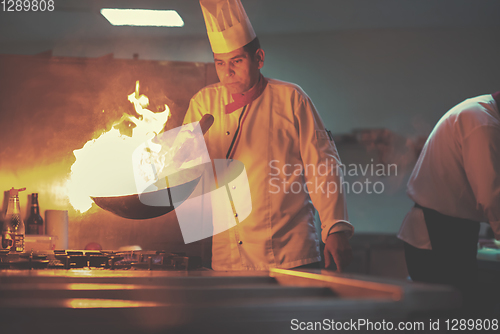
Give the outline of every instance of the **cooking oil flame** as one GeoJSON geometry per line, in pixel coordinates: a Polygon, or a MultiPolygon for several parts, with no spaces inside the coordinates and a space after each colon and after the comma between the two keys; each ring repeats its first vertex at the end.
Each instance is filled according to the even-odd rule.
{"type": "Polygon", "coordinates": [[[154,142],[154,138],[163,130],[170,114],[169,108],[165,104],[165,111],[156,114],[148,109],[149,100],[146,96],[139,93],[139,81],[137,81],[135,91],[127,97],[134,106],[135,110],[139,117],[125,115],[108,131],[102,134],[98,138],[90,140],[80,149],[73,151],[76,160],[71,169],[71,176],[67,183],[68,195],[71,205],[80,212],[84,212],[90,209],[92,205],[91,197],[127,195],[137,193],[137,186],[134,176],[134,168],[132,158],[134,151],[143,144],[145,152],[142,157],[139,173],[143,174],[146,183],[152,177],[150,171],[153,165],[157,171],[163,170],[168,163],[171,152],[154,142]]]}

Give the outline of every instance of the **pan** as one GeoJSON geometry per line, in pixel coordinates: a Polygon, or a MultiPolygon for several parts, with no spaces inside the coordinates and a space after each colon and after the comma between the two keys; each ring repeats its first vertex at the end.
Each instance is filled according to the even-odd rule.
{"type": "MultiPolygon", "coordinates": [[[[167,214],[175,209],[173,202],[177,206],[186,200],[192,193],[198,184],[201,178],[201,174],[197,168],[182,171],[176,174],[184,173],[173,178],[188,180],[185,182],[176,182],[174,186],[150,192],[145,192],[140,195],[136,194],[121,196],[97,197],[91,197],[94,202],[101,208],[124,218],[131,219],[148,219],[158,217],[167,214]],[[171,205],[147,205],[143,203],[168,203],[171,205]]],[[[199,123],[203,134],[206,133],[213,123],[214,119],[212,115],[207,114],[202,117],[199,123]]]]}

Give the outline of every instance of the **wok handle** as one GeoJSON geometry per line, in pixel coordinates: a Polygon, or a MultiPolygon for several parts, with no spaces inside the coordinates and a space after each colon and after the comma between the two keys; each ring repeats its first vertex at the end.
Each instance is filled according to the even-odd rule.
{"type": "Polygon", "coordinates": [[[199,122],[203,135],[207,132],[209,128],[213,125],[214,121],[214,117],[210,114],[204,114],[199,122]]]}

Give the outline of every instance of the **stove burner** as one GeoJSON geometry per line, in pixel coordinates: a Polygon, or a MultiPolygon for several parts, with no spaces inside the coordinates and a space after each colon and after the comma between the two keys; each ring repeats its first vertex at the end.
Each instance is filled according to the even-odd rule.
{"type": "Polygon", "coordinates": [[[201,257],[196,257],[188,256],[184,253],[167,253],[164,251],[102,251],[57,250],[42,253],[0,254],[0,269],[69,269],[82,268],[97,269],[120,270],[191,270],[201,267],[201,257]]]}

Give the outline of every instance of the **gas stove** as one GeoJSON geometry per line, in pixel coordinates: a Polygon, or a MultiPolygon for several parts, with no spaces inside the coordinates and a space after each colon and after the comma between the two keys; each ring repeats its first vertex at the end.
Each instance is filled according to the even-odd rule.
{"type": "Polygon", "coordinates": [[[106,270],[193,270],[201,267],[201,258],[194,256],[188,256],[184,253],[171,253],[163,251],[105,251],[83,250],[55,250],[53,251],[45,251],[29,252],[18,254],[13,254],[2,251],[0,253],[0,269],[73,269],[82,268],[106,270]]]}

